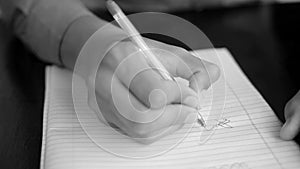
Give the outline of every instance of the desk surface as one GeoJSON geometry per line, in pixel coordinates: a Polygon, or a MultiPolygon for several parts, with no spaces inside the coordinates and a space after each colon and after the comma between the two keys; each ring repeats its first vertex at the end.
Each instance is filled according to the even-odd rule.
{"type": "MultiPolygon", "coordinates": [[[[299,63],[300,51],[299,52],[300,42],[300,33],[296,32],[300,29],[299,15],[300,17],[300,4],[295,4],[291,5],[253,6],[234,9],[218,9],[210,11],[194,12],[184,12],[176,13],[177,15],[186,19],[201,28],[211,40],[216,47],[227,47],[231,52],[247,75],[262,94],[270,105],[281,119],[283,119],[283,109],[286,101],[293,96],[299,88],[300,84],[300,79],[297,77],[300,72],[296,64],[299,63]]],[[[0,24],[0,105],[1,109],[0,118],[0,168],[10,168],[15,169],[22,168],[39,168],[42,133],[42,124],[45,75],[44,68],[46,64],[40,61],[28,50],[24,46],[20,41],[16,40],[2,24],[0,24]]]]}

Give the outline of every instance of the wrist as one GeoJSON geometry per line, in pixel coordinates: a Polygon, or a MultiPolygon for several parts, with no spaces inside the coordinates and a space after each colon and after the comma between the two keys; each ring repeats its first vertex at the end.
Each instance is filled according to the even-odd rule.
{"type": "Polygon", "coordinates": [[[65,46],[69,44],[67,48],[62,48],[62,56],[63,62],[68,68],[73,69],[75,73],[86,79],[88,77],[94,76],[97,69],[104,56],[115,44],[124,39],[128,36],[119,28],[113,25],[98,18],[93,18],[87,17],[78,23],[74,23],[66,37],[65,46]],[[70,45],[70,44],[75,43],[77,45],[70,45]],[[93,21],[95,23],[90,23],[93,21]],[[80,42],[77,40],[80,39],[80,42]]]}
{"type": "Polygon", "coordinates": [[[84,44],[94,32],[96,32],[99,28],[105,24],[105,23],[101,22],[96,16],[92,15],[87,15],[79,17],[71,23],[70,24],[66,30],[63,38],[62,39],[60,49],[60,59],[63,65],[69,69],[73,69],[74,66],[78,55],[81,49],[84,44]]]}

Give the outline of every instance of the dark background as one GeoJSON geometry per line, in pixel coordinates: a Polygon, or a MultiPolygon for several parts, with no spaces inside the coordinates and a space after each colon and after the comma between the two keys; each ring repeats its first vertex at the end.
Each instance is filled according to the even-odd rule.
{"type": "MultiPolygon", "coordinates": [[[[210,39],[216,47],[227,47],[231,52],[245,73],[271,106],[281,120],[283,120],[283,111],[285,103],[296,93],[300,85],[299,71],[300,43],[300,4],[262,5],[253,4],[253,5],[231,9],[216,9],[204,11],[184,11],[175,14],[188,20],[199,27],[210,39]]],[[[0,24],[0,168],[10,168],[14,169],[23,168],[39,168],[42,137],[42,129],[43,107],[45,83],[45,65],[47,64],[40,61],[17,39],[12,34],[1,22],[0,24]]],[[[297,140],[299,144],[299,136],[297,140]]]]}

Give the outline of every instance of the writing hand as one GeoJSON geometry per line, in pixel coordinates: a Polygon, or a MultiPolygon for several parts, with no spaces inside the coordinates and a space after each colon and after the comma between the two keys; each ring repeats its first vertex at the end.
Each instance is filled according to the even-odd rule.
{"type": "MultiPolygon", "coordinates": [[[[102,114],[107,122],[116,126],[129,136],[138,141],[144,143],[151,143],[166,135],[175,131],[181,127],[186,123],[192,123],[197,117],[197,111],[198,103],[197,92],[207,88],[219,78],[219,68],[213,64],[199,59],[193,56],[184,49],[152,40],[146,39],[146,41],[151,48],[157,48],[152,50],[158,58],[172,75],[176,77],[181,77],[190,81],[189,86],[185,86],[179,85],[172,81],[163,80],[160,75],[149,67],[143,55],[131,41],[125,41],[121,42],[111,49],[100,65],[95,83],[97,103],[93,103],[89,98],[89,104],[96,112],[98,103],[102,114]]],[[[87,79],[87,87],[93,82],[87,79]]]]}

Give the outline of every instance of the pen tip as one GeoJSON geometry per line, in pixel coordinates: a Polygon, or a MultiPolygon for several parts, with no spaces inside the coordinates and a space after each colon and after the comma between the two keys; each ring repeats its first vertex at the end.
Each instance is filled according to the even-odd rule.
{"type": "Polygon", "coordinates": [[[203,127],[206,127],[206,124],[204,120],[201,122],[203,123],[203,127]]]}
{"type": "Polygon", "coordinates": [[[206,127],[206,124],[204,120],[202,119],[204,118],[198,118],[198,122],[201,126],[206,127]]]}

